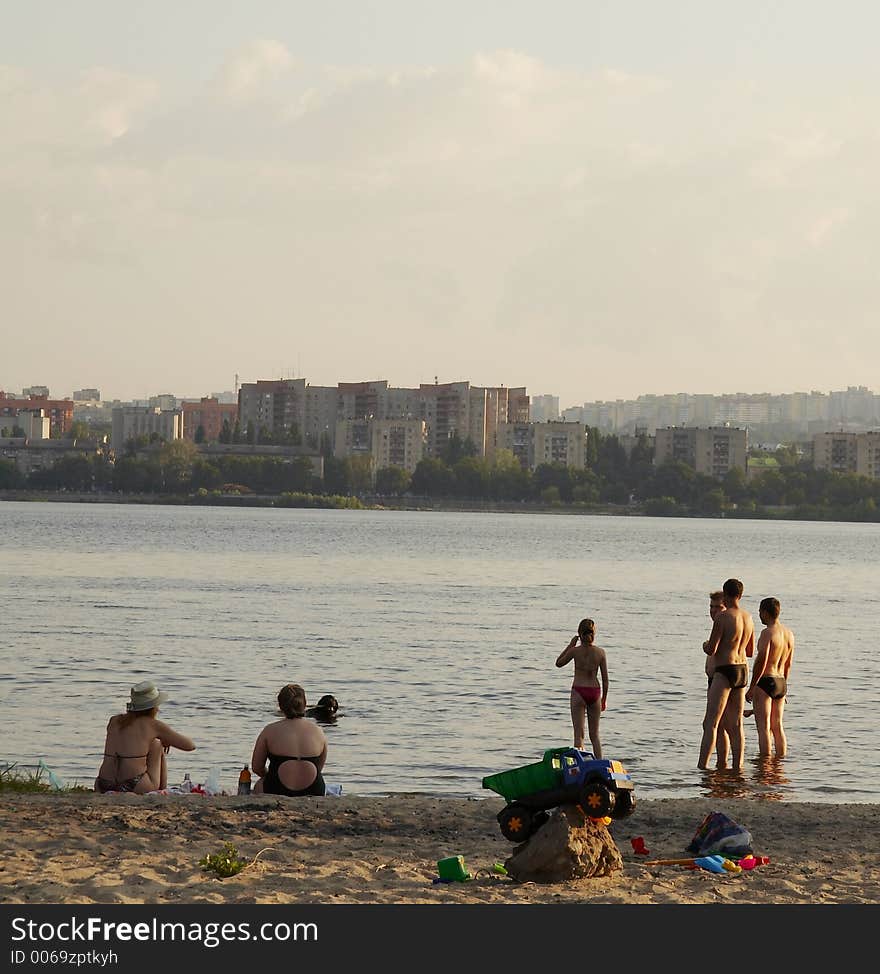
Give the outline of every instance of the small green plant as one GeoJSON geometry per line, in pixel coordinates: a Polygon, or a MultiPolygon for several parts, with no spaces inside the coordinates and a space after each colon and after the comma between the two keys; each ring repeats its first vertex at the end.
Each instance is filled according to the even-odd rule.
{"type": "Polygon", "coordinates": [[[19,794],[34,793],[51,793],[55,794],[80,793],[92,793],[94,788],[75,782],[71,785],[64,785],[59,780],[43,763],[35,766],[21,767],[14,763],[0,768],[0,793],[15,793],[19,794]]]}
{"type": "Polygon", "coordinates": [[[212,872],[220,878],[224,878],[235,875],[251,863],[240,858],[237,848],[231,842],[226,842],[221,852],[216,854],[209,854],[199,860],[199,864],[205,871],[212,872]]]}
{"type": "Polygon", "coordinates": [[[38,767],[33,771],[26,771],[13,764],[0,769],[0,793],[42,793],[52,791],[50,784],[42,779],[42,768],[38,767]]]}

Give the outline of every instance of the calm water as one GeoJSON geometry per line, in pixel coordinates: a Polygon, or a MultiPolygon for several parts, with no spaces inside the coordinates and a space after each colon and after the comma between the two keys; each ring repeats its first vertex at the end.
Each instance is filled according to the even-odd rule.
{"type": "Polygon", "coordinates": [[[637,796],[649,798],[754,794],[774,800],[880,802],[880,753],[877,748],[880,672],[875,637],[879,603],[880,525],[535,515],[278,510],[0,502],[0,705],[3,760],[33,763],[41,757],[65,780],[91,783],[99,763],[107,718],[122,709],[131,683],[150,676],[171,696],[161,716],[200,745],[192,755],[171,752],[168,780],[203,779],[214,766],[230,790],[260,728],[273,717],[275,694],[286,681],[302,682],[312,703],[326,691],[339,697],[342,717],[330,728],[327,778],[352,795],[412,791],[483,797],[482,776],[536,760],[545,748],[571,743],[568,697],[572,671],[553,664],[583,615],[597,621],[597,642],[608,652],[611,687],[601,732],[606,756],[622,760],[637,779],[637,796]],[[696,770],[705,694],[701,644],[708,634],[707,593],[731,575],[745,581],[744,606],[756,616],[759,598],[775,594],[798,641],[786,714],[790,754],[783,762],[758,763],[754,725],[747,720],[746,767],[741,776],[696,770]]]}

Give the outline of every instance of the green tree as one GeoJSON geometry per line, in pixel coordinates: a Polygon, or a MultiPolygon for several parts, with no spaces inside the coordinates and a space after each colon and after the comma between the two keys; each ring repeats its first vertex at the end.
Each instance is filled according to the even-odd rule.
{"type": "Polygon", "coordinates": [[[458,461],[466,457],[475,457],[479,452],[473,440],[469,438],[462,440],[457,431],[454,431],[452,435],[445,443],[440,453],[440,458],[448,467],[453,468],[458,461]]]}
{"type": "Polygon", "coordinates": [[[464,456],[455,463],[453,470],[453,478],[457,496],[467,498],[480,499],[488,497],[491,472],[490,466],[484,459],[473,456],[464,456]]]}
{"type": "Polygon", "coordinates": [[[511,450],[501,449],[495,452],[491,471],[490,488],[490,495],[494,498],[501,500],[524,500],[529,497],[531,486],[531,476],[529,471],[523,467],[511,450]]]}
{"type": "Polygon", "coordinates": [[[88,439],[90,431],[88,426],[85,422],[78,420],[72,422],[68,435],[71,440],[76,441],[88,439]]]}
{"type": "Polygon", "coordinates": [[[372,456],[365,454],[349,457],[351,490],[357,494],[370,492],[373,488],[373,465],[372,456]]]}
{"type": "Polygon", "coordinates": [[[165,490],[176,493],[189,490],[191,485],[193,464],[198,457],[198,449],[195,444],[187,440],[178,439],[164,445],[159,453],[159,464],[162,475],[162,483],[165,490]]]}
{"type": "Polygon", "coordinates": [[[324,458],[323,488],[325,493],[343,495],[348,493],[351,489],[351,471],[347,460],[330,455],[324,458]]]}
{"type": "Polygon", "coordinates": [[[218,438],[220,443],[225,444],[231,443],[232,439],[232,430],[228,418],[225,418],[218,438]]]}
{"type": "Polygon", "coordinates": [[[206,435],[205,431],[204,426],[200,424],[197,428],[194,435],[194,442],[197,444],[201,444],[205,442],[206,435]]]}
{"type": "Polygon", "coordinates": [[[412,479],[409,473],[400,466],[391,466],[381,468],[377,471],[375,489],[378,494],[386,496],[400,496],[406,493],[409,489],[412,479]]]}
{"type": "Polygon", "coordinates": [[[416,494],[437,497],[452,496],[454,484],[454,474],[440,458],[423,458],[417,465],[413,474],[411,486],[412,492],[416,494]]]}
{"type": "Polygon", "coordinates": [[[0,489],[5,490],[18,488],[22,485],[23,479],[18,470],[16,463],[11,460],[0,459],[0,489]]]}

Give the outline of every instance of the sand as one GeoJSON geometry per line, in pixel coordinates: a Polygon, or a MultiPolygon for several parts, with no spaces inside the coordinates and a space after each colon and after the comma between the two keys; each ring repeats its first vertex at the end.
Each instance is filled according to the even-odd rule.
{"type": "Polygon", "coordinates": [[[631,818],[612,823],[610,830],[623,856],[624,868],[610,877],[544,885],[517,882],[492,872],[493,863],[504,861],[514,848],[500,834],[495,818],[502,799],[459,799],[408,794],[386,797],[299,798],[42,794],[0,796],[0,902],[18,904],[317,903],[418,903],[791,904],[880,904],[880,806],[869,804],[809,804],[746,800],[641,800],[631,818]],[[730,876],[672,866],[649,866],[633,850],[631,839],[641,835],[652,859],[686,857],[686,846],[707,812],[722,811],[752,832],[755,853],[770,856],[770,864],[730,876]],[[234,877],[219,879],[199,867],[201,857],[219,852],[228,840],[253,864],[234,877]],[[473,880],[434,885],[438,859],[462,854],[473,880]]]}

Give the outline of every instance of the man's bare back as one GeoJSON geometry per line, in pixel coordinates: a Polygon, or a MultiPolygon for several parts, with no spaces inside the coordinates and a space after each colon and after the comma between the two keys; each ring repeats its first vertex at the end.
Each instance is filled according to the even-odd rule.
{"type": "Polygon", "coordinates": [[[760,669],[760,676],[775,676],[788,677],[794,645],[794,636],[791,630],[778,620],[766,627],[761,633],[758,642],[757,649],[756,670],[762,662],[760,669]]]}
{"type": "Polygon", "coordinates": [[[754,651],[754,624],[750,614],[735,604],[728,607],[716,617],[705,652],[714,657],[716,672],[719,666],[746,664],[748,658],[752,656],[754,651]]]}

